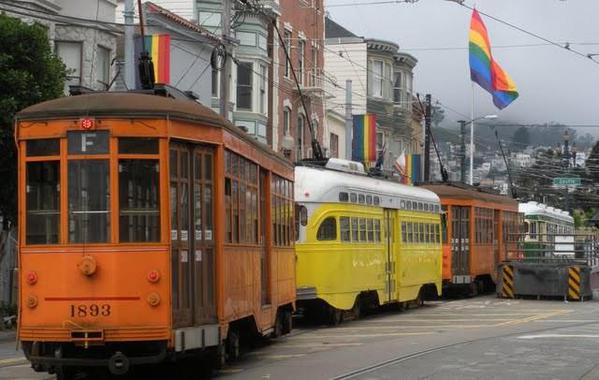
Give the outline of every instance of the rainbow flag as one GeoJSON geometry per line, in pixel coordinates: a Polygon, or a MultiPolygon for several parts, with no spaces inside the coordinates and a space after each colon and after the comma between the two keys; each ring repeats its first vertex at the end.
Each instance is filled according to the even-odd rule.
{"type": "Polygon", "coordinates": [[[422,181],[422,162],[420,154],[405,154],[401,153],[403,154],[399,156],[393,166],[400,175],[400,179],[401,183],[408,184],[413,184],[418,183],[422,181]]]}
{"type": "Polygon", "coordinates": [[[353,135],[352,158],[354,161],[370,163],[377,160],[377,146],[376,123],[376,114],[365,114],[363,115],[354,115],[353,122],[353,135]]]}
{"type": "Polygon", "coordinates": [[[487,30],[478,12],[473,10],[471,21],[469,36],[469,56],[471,79],[492,95],[495,106],[501,109],[505,108],[518,97],[517,88],[513,81],[506,71],[493,59],[487,30]]]}
{"type": "MultiPolygon", "coordinates": [[[[166,34],[157,34],[153,35],[145,35],[145,47],[152,59],[154,70],[155,83],[170,84],[170,51],[171,47],[170,40],[170,35],[166,34]]],[[[135,55],[138,59],[142,50],[141,37],[136,39],[135,50],[135,55]]]]}

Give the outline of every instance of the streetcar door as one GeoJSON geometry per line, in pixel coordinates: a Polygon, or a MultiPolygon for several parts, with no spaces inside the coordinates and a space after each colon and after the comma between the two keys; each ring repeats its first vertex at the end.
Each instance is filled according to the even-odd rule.
{"type": "Polygon", "coordinates": [[[193,235],[189,238],[193,241],[193,269],[193,321],[195,325],[213,322],[216,320],[215,291],[215,268],[213,208],[214,149],[207,147],[196,147],[193,151],[192,169],[193,173],[192,214],[193,235]]]}
{"type": "Polygon", "coordinates": [[[465,278],[469,273],[469,207],[452,206],[452,234],[451,238],[452,246],[452,271],[454,278],[451,280],[455,283],[469,283],[469,279],[465,278]]]}
{"type": "Polygon", "coordinates": [[[394,252],[400,252],[394,248],[395,241],[394,236],[395,217],[394,219],[393,209],[384,209],[384,231],[383,242],[385,245],[386,254],[385,273],[385,284],[386,302],[392,302],[395,289],[395,268],[396,264],[394,252]]]}
{"type": "Polygon", "coordinates": [[[178,143],[171,143],[169,159],[170,173],[170,187],[169,192],[171,227],[172,290],[173,320],[174,327],[181,327],[192,326],[192,279],[191,264],[193,260],[190,253],[191,248],[190,229],[190,189],[191,185],[190,154],[188,146],[178,143]]]}

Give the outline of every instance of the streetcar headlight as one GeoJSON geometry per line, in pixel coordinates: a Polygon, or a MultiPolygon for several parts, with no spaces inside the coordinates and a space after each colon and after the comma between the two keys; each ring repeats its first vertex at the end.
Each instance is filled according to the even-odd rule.
{"type": "Polygon", "coordinates": [[[29,285],[33,285],[37,283],[38,279],[38,276],[36,272],[32,271],[26,275],[26,281],[29,285]]]}
{"type": "Polygon", "coordinates": [[[156,270],[153,270],[149,272],[147,276],[147,280],[152,283],[157,283],[160,279],[160,272],[156,270]]]}

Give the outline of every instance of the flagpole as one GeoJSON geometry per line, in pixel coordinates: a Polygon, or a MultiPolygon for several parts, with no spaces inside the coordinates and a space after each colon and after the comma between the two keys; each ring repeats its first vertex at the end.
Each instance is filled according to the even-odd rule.
{"type": "Polygon", "coordinates": [[[474,129],[475,125],[474,108],[474,82],[471,82],[472,88],[472,99],[471,110],[470,143],[470,178],[469,184],[473,186],[473,179],[474,145],[474,129]]]}

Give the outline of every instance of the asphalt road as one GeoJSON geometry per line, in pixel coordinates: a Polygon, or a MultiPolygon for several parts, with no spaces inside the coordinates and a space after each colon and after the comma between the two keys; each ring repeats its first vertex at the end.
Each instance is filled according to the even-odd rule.
{"type": "MultiPolygon", "coordinates": [[[[462,379],[599,379],[599,302],[569,303],[558,301],[499,300],[491,296],[470,299],[430,303],[421,308],[400,312],[389,311],[370,316],[358,321],[348,321],[335,328],[320,326],[306,326],[298,328],[289,336],[266,344],[245,354],[243,359],[215,375],[218,380],[251,379],[462,379]]],[[[14,343],[1,343],[0,348],[0,379],[49,379],[48,375],[34,373],[29,367],[18,362],[20,354],[14,352],[14,343]]]]}

